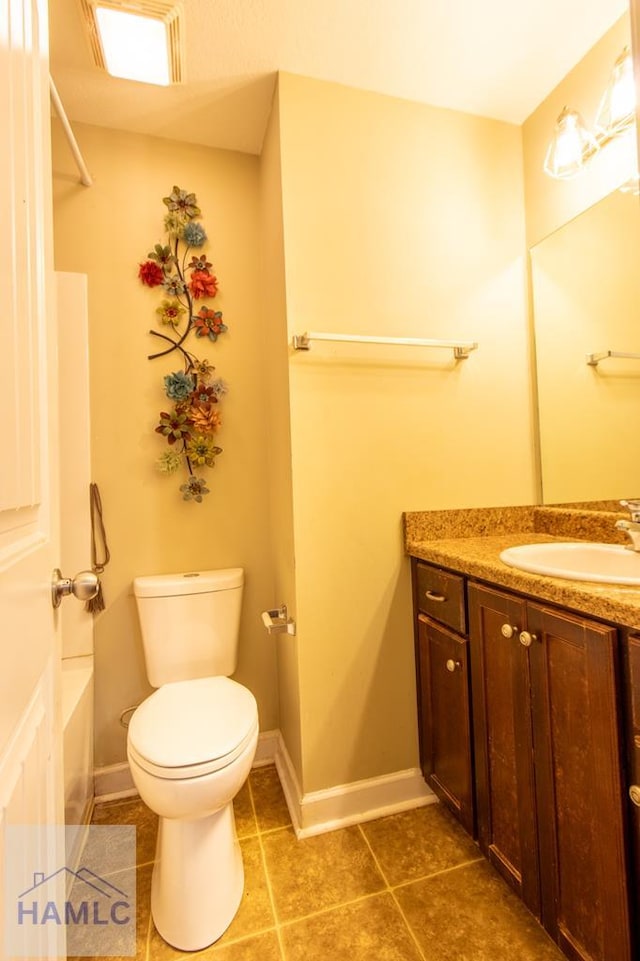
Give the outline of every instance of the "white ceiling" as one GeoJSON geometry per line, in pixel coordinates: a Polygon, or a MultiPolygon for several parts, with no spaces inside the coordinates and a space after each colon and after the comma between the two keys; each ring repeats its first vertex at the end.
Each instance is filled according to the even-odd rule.
{"type": "Polygon", "coordinates": [[[628,0],[182,0],[185,83],[167,89],[112,78],[93,64],[78,0],[50,0],[51,72],[70,120],[259,154],[278,69],[416,101],[521,123],[603,33],[628,9],[628,0]]]}

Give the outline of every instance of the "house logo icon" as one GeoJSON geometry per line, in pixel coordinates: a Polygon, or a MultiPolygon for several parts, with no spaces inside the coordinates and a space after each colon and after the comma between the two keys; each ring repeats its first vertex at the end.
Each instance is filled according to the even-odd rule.
{"type": "Polygon", "coordinates": [[[126,892],[86,867],[74,871],[65,866],[47,876],[39,871],[34,873],[32,886],[19,895],[17,901],[17,925],[82,925],[86,926],[125,925],[131,923],[131,904],[126,892]],[[62,902],[56,894],[61,881],[66,881],[65,888],[69,893],[62,902]]]}

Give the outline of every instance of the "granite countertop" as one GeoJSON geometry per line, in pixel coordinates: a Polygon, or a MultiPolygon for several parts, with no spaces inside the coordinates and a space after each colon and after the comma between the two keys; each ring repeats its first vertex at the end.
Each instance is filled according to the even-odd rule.
{"type": "Polygon", "coordinates": [[[522,544],[574,540],[625,543],[624,535],[615,530],[615,520],[622,515],[613,511],[587,510],[583,504],[575,507],[521,507],[439,511],[409,512],[404,514],[405,549],[409,555],[469,576],[623,626],[640,629],[640,588],[568,580],[528,573],[505,565],[498,556],[505,548],[522,544]]]}

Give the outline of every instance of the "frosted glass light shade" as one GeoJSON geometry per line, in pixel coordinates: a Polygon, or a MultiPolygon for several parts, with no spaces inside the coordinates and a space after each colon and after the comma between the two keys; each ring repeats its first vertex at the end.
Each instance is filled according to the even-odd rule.
{"type": "Polygon", "coordinates": [[[598,143],[586,127],[579,113],[575,110],[565,107],[558,118],[552,139],[546,154],[544,164],[544,171],[550,176],[557,179],[568,179],[580,173],[586,162],[598,149],[598,143]]]}
{"type": "Polygon", "coordinates": [[[607,87],[599,105],[595,121],[595,128],[598,134],[602,136],[610,137],[622,132],[632,124],[635,118],[636,95],[632,56],[629,48],[625,47],[623,51],[616,61],[607,87]]]}
{"type": "Polygon", "coordinates": [[[137,15],[127,10],[120,10],[96,5],[95,14],[107,70],[112,76],[160,85],[168,85],[170,81],[170,69],[168,51],[168,40],[166,26],[163,20],[137,15]]]}
{"type": "Polygon", "coordinates": [[[182,0],[79,0],[95,64],[115,77],[163,85],[179,83],[183,81],[181,27],[182,0]]]}

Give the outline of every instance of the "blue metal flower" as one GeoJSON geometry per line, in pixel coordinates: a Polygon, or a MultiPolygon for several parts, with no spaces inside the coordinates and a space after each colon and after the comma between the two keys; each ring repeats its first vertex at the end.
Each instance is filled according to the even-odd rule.
{"type": "Polygon", "coordinates": [[[186,399],[190,395],[194,389],[194,377],[181,371],[177,371],[164,377],[165,390],[166,394],[170,399],[178,401],[186,399]]]}
{"type": "Polygon", "coordinates": [[[206,242],[207,238],[206,232],[200,223],[191,221],[184,225],[182,232],[182,238],[188,247],[200,247],[206,242]]]}

